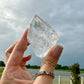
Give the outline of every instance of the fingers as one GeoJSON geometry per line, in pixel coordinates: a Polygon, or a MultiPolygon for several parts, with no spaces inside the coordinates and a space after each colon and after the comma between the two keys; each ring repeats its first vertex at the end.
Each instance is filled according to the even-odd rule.
{"type": "Polygon", "coordinates": [[[28,27],[19,41],[18,41],[14,48],[12,52],[9,60],[8,61],[8,65],[19,65],[21,63],[23,56],[24,52],[27,48],[27,44],[28,46],[29,44],[27,40],[27,37],[28,27]]]}
{"type": "MultiPolygon", "coordinates": [[[[63,47],[59,45],[58,45],[56,46],[55,46],[52,48],[44,59],[41,66],[40,71],[43,71],[54,72],[55,67],[59,59],[63,49],[63,47]]],[[[52,84],[52,77],[48,75],[41,75],[37,76],[37,77],[34,83],[32,84],[39,84],[40,81],[40,84],[52,84]]]]}
{"type": "Polygon", "coordinates": [[[55,46],[52,48],[44,59],[41,66],[40,71],[48,71],[53,72],[58,61],[62,52],[63,48],[62,46],[58,45],[56,46],[55,46]]]}
{"type": "Polygon", "coordinates": [[[31,55],[29,55],[25,57],[24,56],[20,65],[21,68],[27,72],[25,77],[26,77],[27,80],[33,80],[32,76],[30,74],[25,66],[26,62],[30,60],[31,59],[31,55]]]}
{"type": "Polygon", "coordinates": [[[6,50],[5,55],[5,62],[6,64],[11,53],[17,42],[17,41],[13,44],[6,50]]]}
{"type": "Polygon", "coordinates": [[[26,62],[30,60],[31,59],[31,55],[29,55],[25,57],[24,56],[20,65],[21,67],[25,67],[26,62]]]}

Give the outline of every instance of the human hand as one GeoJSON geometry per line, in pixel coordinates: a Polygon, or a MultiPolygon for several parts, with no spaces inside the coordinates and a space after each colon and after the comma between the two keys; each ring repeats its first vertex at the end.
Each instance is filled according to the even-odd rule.
{"type": "Polygon", "coordinates": [[[26,67],[25,66],[26,62],[31,59],[31,55],[29,55],[25,57],[23,57],[24,51],[28,48],[26,47],[30,44],[27,42],[27,37],[26,39],[27,35],[28,29],[27,29],[19,41],[15,42],[13,45],[8,48],[5,54],[6,58],[5,56],[6,60],[5,58],[6,66],[2,75],[1,79],[1,83],[4,84],[32,84],[33,83],[33,79],[31,75],[29,73],[26,67]]]}
{"type": "MultiPolygon", "coordinates": [[[[23,35],[20,40],[13,44],[6,52],[6,66],[2,75],[1,80],[1,84],[52,84],[52,78],[51,76],[43,75],[38,76],[34,82],[33,83],[33,79],[32,77],[29,73],[25,66],[26,61],[30,60],[31,56],[31,55],[24,57],[23,56],[24,53],[27,48],[27,47],[29,44],[27,41],[27,36],[28,28],[23,35]]],[[[41,67],[39,71],[46,71],[53,72],[56,65],[63,49],[63,47],[58,45],[56,46],[54,46],[45,57],[42,63],[41,67]]]]}

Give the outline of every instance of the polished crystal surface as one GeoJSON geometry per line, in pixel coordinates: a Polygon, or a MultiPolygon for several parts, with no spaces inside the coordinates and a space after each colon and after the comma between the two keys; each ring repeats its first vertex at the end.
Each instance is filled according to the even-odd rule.
{"type": "Polygon", "coordinates": [[[50,24],[48,24],[44,21],[37,15],[35,15],[30,24],[30,27],[28,33],[28,37],[27,38],[36,56],[41,57],[41,58],[46,56],[46,55],[51,48],[55,45],[56,45],[56,43],[58,39],[57,33],[48,25],[50,24]]]}

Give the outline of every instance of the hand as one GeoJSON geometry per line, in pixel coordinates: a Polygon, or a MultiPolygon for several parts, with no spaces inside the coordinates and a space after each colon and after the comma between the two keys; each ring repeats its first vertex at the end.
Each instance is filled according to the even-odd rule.
{"type": "MultiPolygon", "coordinates": [[[[29,44],[27,40],[27,36],[28,28],[24,33],[20,40],[16,42],[10,47],[8,49],[5,54],[6,54],[6,61],[5,59],[6,63],[6,66],[2,75],[1,80],[1,84],[52,84],[52,78],[51,76],[43,75],[38,76],[34,82],[33,79],[31,75],[29,73],[25,66],[26,62],[31,59],[31,55],[25,56],[27,57],[23,57],[23,55],[29,44]]],[[[56,45],[58,46],[54,46],[48,53],[44,59],[42,63],[41,67],[39,71],[48,71],[53,72],[55,67],[62,52],[63,48],[62,46],[56,45]]]]}
{"type": "Polygon", "coordinates": [[[25,66],[26,62],[31,59],[31,55],[29,55],[25,57],[23,57],[24,51],[28,48],[26,47],[30,44],[27,42],[27,35],[28,29],[27,29],[19,41],[15,42],[13,45],[8,48],[5,54],[6,58],[5,60],[6,62],[6,66],[2,75],[1,80],[2,84],[32,84],[33,83],[33,79],[31,75],[29,73],[26,67],[25,66]]]}

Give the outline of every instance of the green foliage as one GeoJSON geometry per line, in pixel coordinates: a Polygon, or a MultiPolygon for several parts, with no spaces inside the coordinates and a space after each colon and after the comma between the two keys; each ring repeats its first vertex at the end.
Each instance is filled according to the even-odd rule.
{"type": "Polygon", "coordinates": [[[67,66],[63,66],[62,69],[65,70],[69,70],[69,67],[67,66]]]}
{"type": "MultiPolygon", "coordinates": [[[[59,64],[57,64],[55,68],[55,69],[66,70],[70,70],[68,66],[62,66],[59,64]]],[[[33,65],[27,64],[26,67],[28,68],[35,69],[39,69],[41,67],[37,65],[33,65]]]]}
{"type": "Polygon", "coordinates": [[[4,61],[0,61],[0,67],[4,67],[5,65],[4,61]]]}
{"type": "Polygon", "coordinates": [[[41,67],[36,65],[31,65],[29,64],[25,66],[28,68],[35,69],[39,69],[41,67]]]}
{"type": "Polygon", "coordinates": [[[29,64],[25,66],[28,68],[30,68],[30,64],[29,64]]]}
{"type": "Polygon", "coordinates": [[[56,69],[68,70],[70,70],[68,66],[62,66],[59,64],[57,64],[55,68],[56,69]]]}
{"type": "Polygon", "coordinates": [[[2,73],[4,69],[0,69],[0,79],[2,75],[2,73]]]}
{"type": "MultiPolygon", "coordinates": [[[[59,64],[57,64],[55,68],[56,70],[67,71],[71,71],[71,68],[68,66],[63,66],[59,64]]],[[[41,67],[37,65],[32,65],[28,64],[25,66],[30,69],[39,69],[41,67]]],[[[84,73],[84,69],[81,69],[81,72],[84,73]]]]}
{"type": "Polygon", "coordinates": [[[2,73],[4,69],[0,69],[0,73],[2,73]]]}
{"type": "Polygon", "coordinates": [[[73,84],[81,84],[80,78],[79,73],[80,75],[80,70],[79,65],[80,64],[76,63],[74,64],[69,68],[71,68],[72,80],[73,84]]]}
{"type": "Polygon", "coordinates": [[[63,67],[59,64],[57,64],[55,68],[56,69],[61,69],[63,67]]]}

